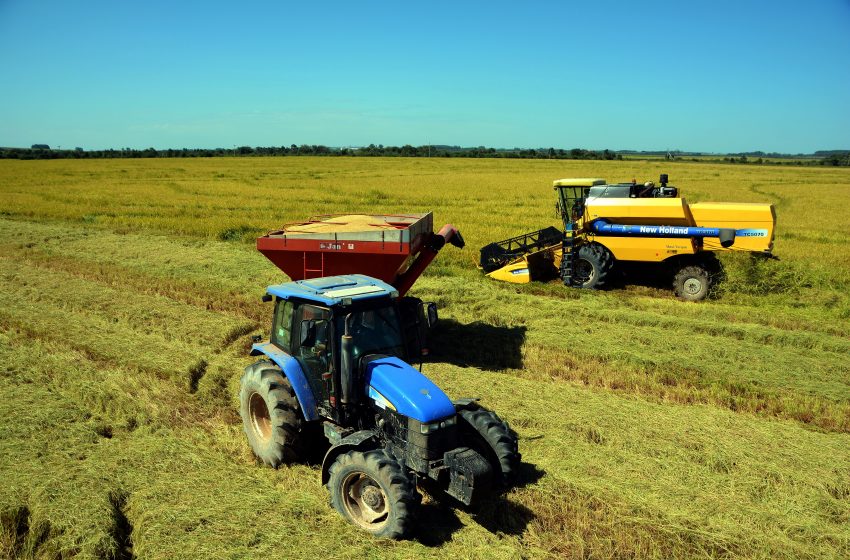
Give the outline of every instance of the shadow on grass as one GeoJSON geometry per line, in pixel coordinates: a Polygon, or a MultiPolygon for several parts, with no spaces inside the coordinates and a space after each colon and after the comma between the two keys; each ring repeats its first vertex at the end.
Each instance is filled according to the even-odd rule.
{"type": "Polygon", "coordinates": [[[475,322],[464,324],[452,319],[440,320],[430,337],[430,346],[434,349],[430,357],[430,361],[449,363],[462,367],[473,367],[484,370],[495,371],[509,368],[516,369],[522,368],[522,358],[521,349],[526,337],[526,326],[496,326],[481,322],[475,322]]]}
{"type": "Polygon", "coordinates": [[[634,263],[626,261],[616,263],[615,267],[611,272],[606,286],[611,289],[622,289],[628,286],[639,286],[672,292],[673,269],[662,263],[634,263]]]}
{"type": "Polygon", "coordinates": [[[463,526],[455,511],[450,505],[434,501],[421,505],[416,523],[418,527],[414,539],[424,545],[430,547],[438,547],[451,540],[453,534],[463,526]]]}
{"type": "MultiPolygon", "coordinates": [[[[520,504],[510,501],[500,492],[469,506],[464,506],[433,485],[429,485],[425,489],[428,494],[434,497],[434,501],[424,504],[421,508],[418,520],[419,530],[415,539],[425,546],[434,547],[440,546],[451,540],[453,533],[464,526],[455,512],[456,508],[463,509],[471,515],[474,521],[493,534],[514,535],[521,535],[535,516],[531,510],[520,504]]],[[[513,488],[520,488],[535,482],[545,475],[545,471],[529,463],[521,463],[513,488]]]]}
{"type": "MultiPolygon", "coordinates": [[[[674,278],[677,268],[674,264],[664,262],[660,263],[619,261],[612,271],[607,284],[607,288],[614,289],[622,289],[628,286],[639,286],[658,290],[669,293],[673,297],[673,286],[674,278]]],[[[722,266],[712,272],[712,284],[715,295],[718,287],[724,286],[728,278],[722,266]]],[[[687,260],[682,264],[688,264],[687,260]]]]}
{"type": "MultiPolygon", "coordinates": [[[[535,518],[535,514],[528,508],[523,505],[511,501],[501,494],[487,499],[468,509],[476,522],[493,534],[520,535],[524,532],[528,524],[535,518]]],[[[545,471],[530,463],[521,463],[513,487],[520,488],[527,486],[536,482],[545,475],[545,471]]]]}

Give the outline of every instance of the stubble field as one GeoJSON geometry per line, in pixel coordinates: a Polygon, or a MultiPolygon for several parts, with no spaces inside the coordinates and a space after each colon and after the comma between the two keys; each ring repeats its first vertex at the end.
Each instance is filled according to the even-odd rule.
{"type": "Polygon", "coordinates": [[[847,558],[850,550],[850,171],[834,169],[643,162],[602,162],[298,157],[135,160],[0,162],[0,557],[161,558],[443,558],[648,557],[847,558]],[[418,532],[410,542],[375,541],[345,522],[331,509],[316,466],[300,465],[273,470],[255,464],[236,413],[238,385],[252,334],[267,334],[271,310],[259,300],[266,286],[286,278],[252,246],[252,239],[265,231],[316,213],[434,211],[436,225],[451,221],[464,233],[467,249],[445,249],[412,292],[440,305],[441,319],[432,359],[423,370],[452,397],[478,396],[518,431],[524,462],[520,487],[479,510],[462,511],[425,500],[418,532]],[[778,213],[777,261],[755,262],[740,254],[723,255],[728,279],[715,299],[695,304],[678,301],[663,287],[630,284],[604,293],[569,290],[558,284],[508,285],[487,280],[474,267],[480,245],[556,223],[552,179],[595,175],[612,181],[657,179],[665,171],[689,200],[773,202],[778,213]]]}

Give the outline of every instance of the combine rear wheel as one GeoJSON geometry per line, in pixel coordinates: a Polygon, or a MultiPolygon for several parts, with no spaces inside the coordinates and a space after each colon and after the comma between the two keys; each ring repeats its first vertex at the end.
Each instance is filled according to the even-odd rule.
{"type": "Polygon", "coordinates": [[[467,409],[459,410],[459,420],[458,424],[463,438],[463,444],[471,447],[487,459],[493,469],[494,479],[500,486],[507,487],[513,482],[518,472],[521,456],[518,450],[518,439],[516,433],[492,411],[481,408],[471,410],[467,409]]]}
{"type": "Polygon", "coordinates": [[[589,243],[591,244],[582,245],[578,252],[577,258],[574,264],[574,285],[586,289],[600,289],[604,287],[614,263],[614,259],[610,252],[603,246],[597,243],[589,243]]]}
{"type": "Polygon", "coordinates": [[[241,380],[240,397],[240,413],[249,443],[256,456],[265,463],[275,468],[284,463],[290,463],[301,460],[303,455],[302,436],[303,416],[291,385],[274,362],[262,360],[246,368],[241,380]]]}
{"type": "Polygon", "coordinates": [[[365,451],[350,451],[339,456],[329,470],[328,488],[331,495],[331,503],[337,511],[355,525],[379,537],[399,539],[408,535],[413,526],[413,519],[422,497],[417,491],[414,481],[407,475],[397,461],[388,455],[383,449],[365,451]]]}
{"type": "Polygon", "coordinates": [[[674,278],[673,285],[675,294],[680,298],[689,301],[699,301],[706,298],[711,288],[711,274],[708,269],[700,265],[690,265],[680,269],[674,278]]]}

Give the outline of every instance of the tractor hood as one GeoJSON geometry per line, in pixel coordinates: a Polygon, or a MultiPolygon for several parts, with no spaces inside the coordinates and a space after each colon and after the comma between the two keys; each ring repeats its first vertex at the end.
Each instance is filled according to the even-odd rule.
{"type": "Polygon", "coordinates": [[[386,357],[369,362],[366,367],[366,384],[368,397],[373,400],[378,407],[393,409],[399,413],[424,423],[442,419],[455,414],[455,407],[445,393],[424,375],[405,362],[395,357],[386,357]]]}

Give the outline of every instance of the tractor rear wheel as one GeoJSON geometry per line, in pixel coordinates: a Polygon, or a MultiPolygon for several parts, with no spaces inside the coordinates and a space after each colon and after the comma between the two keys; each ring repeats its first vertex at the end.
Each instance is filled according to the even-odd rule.
{"type": "Polygon", "coordinates": [[[574,264],[574,285],[586,289],[600,289],[604,287],[614,263],[614,259],[610,252],[607,248],[598,243],[589,243],[581,246],[578,251],[577,258],[574,264]]]}
{"type": "Polygon", "coordinates": [[[422,498],[416,489],[415,481],[407,475],[397,461],[381,449],[362,452],[354,450],[340,455],[330,467],[328,486],[333,507],[344,517],[360,528],[378,537],[397,539],[407,536],[413,527],[413,520],[422,498]]]}
{"type": "Polygon", "coordinates": [[[461,431],[463,444],[470,447],[482,455],[490,464],[493,470],[493,480],[497,482],[498,486],[507,487],[514,481],[517,475],[521,458],[518,448],[518,438],[516,433],[492,411],[482,408],[460,410],[458,425],[461,431]]]}
{"type": "Polygon", "coordinates": [[[266,464],[276,468],[282,464],[296,462],[303,458],[302,432],[303,424],[303,416],[291,385],[278,366],[271,361],[261,360],[246,368],[241,380],[240,395],[240,414],[248,441],[255,455],[266,464]]]}

